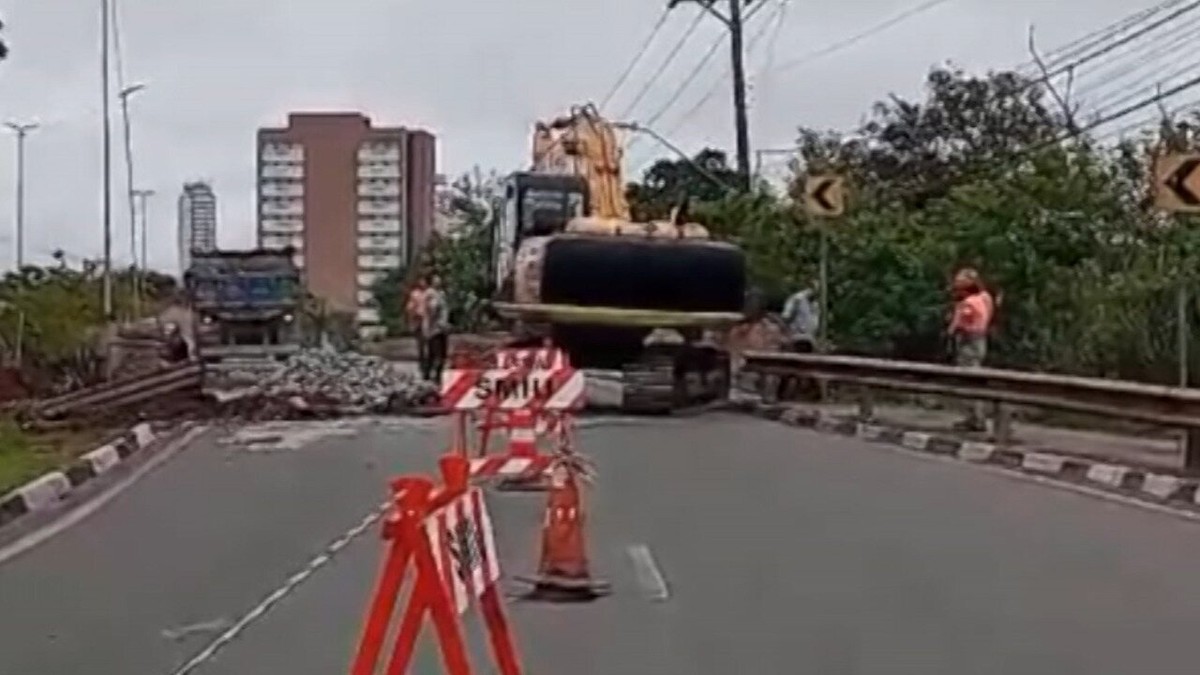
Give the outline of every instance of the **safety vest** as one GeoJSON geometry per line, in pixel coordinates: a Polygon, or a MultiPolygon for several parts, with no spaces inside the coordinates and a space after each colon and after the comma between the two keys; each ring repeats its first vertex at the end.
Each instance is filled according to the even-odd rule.
{"type": "Polygon", "coordinates": [[[956,304],[951,326],[951,332],[977,336],[986,334],[990,327],[994,313],[994,302],[991,294],[986,291],[980,291],[964,298],[956,304]]]}

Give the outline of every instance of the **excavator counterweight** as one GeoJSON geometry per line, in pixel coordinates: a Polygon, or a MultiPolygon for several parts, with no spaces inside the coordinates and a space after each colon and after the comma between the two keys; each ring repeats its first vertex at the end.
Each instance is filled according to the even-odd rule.
{"type": "Polygon", "coordinates": [[[494,306],[502,316],[513,321],[523,339],[536,342],[550,336],[580,367],[618,370],[624,375],[626,411],[664,411],[725,395],[728,387],[728,355],[701,340],[706,331],[723,328],[741,319],[746,280],[745,254],[733,244],[713,240],[704,226],[679,220],[631,222],[622,166],[622,150],[617,127],[588,105],[573,108],[569,115],[535,125],[531,170],[511,174],[505,186],[505,206],[494,236],[492,261],[496,291],[494,306]]]}

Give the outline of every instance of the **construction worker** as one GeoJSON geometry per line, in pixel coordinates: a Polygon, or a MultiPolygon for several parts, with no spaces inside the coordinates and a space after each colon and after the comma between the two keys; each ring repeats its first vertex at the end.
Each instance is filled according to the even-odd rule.
{"type": "MultiPolygon", "coordinates": [[[[954,306],[948,330],[953,346],[955,364],[962,367],[976,368],[982,366],[987,354],[987,339],[994,315],[995,303],[991,294],[984,286],[977,271],[972,268],[963,268],[954,276],[952,287],[954,306]]],[[[967,419],[956,426],[970,430],[986,431],[986,413],[983,401],[973,401],[967,419]]]]}
{"type": "Polygon", "coordinates": [[[435,274],[430,277],[428,286],[424,293],[424,304],[422,320],[422,332],[426,340],[427,360],[422,375],[427,381],[440,382],[448,351],[448,342],[450,329],[448,300],[442,286],[440,277],[435,274]]]}
{"type": "Polygon", "coordinates": [[[413,331],[416,343],[419,368],[423,374],[428,371],[427,339],[423,332],[423,319],[425,307],[425,294],[427,290],[427,279],[423,276],[417,279],[409,293],[406,301],[405,310],[406,324],[413,331]]]}
{"type": "MultiPolygon", "coordinates": [[[[815,351],[818,330],[820,323],[820,310],[816,297],[819,290],[819,283],[814,281],[807,286],[792,294],[785,302],[781,316],[787,327],[788,333],[788,351],[796,353],[811,353],[815,351]]],[[[801,385],[815,385],[812,381],[802,382],[799,377],[789,376],[781,379],[779,397],[785,400],[795,397],[801,385]]],[[[813,389],[813,386],[806,386],[805,389],[813,389]]]]}

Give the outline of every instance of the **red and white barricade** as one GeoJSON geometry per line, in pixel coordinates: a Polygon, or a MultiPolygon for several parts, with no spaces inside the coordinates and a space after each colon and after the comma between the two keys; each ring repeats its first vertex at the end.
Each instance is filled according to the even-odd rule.
{"type": "MultiPolygon", "coordinates": [[[[457,445],[462,452],[483,460],[495,457],[489,450],[491,431],[504,430],[508,435],[508,448],[496,459],[533,458],[540,455],[538,439],[554,439],[554,451],[569,446],[568,435],[573,428],[569,421],[571,415],[583,407],[585,396],[585,378],[583,372],[572,367],[565,353],[559,349],[502,349],[494,353],[490,362],[479,368],[458,368],[445,372],[442,384],[442,404],[458,414],[457,445]],[[480,437],[476,452],[469,452],[467,437],[471,426],[479,432],[480,437]]],[[[483,478],[495,477],[532,480],[541,476],[544,471],[539,462],[473,461],[473,476],[483,478]]]]}
{"type": "Polygon", "coordinates": [[[406,477],[392,481],[393,509],[384,522],[383,538],[390,542],[383,567],[374,592],[350,675],[376,675],[408,570],[413,570],[409,597],[385,671],[389,673],[408,673],[425,613],[432,618],[446,674],[468,675],[472,672],[460,617],[478,599],[496,665],[501,675],[518,675],[522,672],[497,587],[500,571],[492,525],[481,490],[467,486],[468,462],[461,456],[446,456],[440,461],[446,486],[438,488],[424,477],[406,477]]]}

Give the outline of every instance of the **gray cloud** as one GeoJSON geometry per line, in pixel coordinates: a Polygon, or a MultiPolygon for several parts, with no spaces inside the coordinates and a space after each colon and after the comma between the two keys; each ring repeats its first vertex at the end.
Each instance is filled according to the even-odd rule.
{"type": "MultiPolygon", "coordinates": [[[[226,246],[247,246],[253,239],[254,131],[260,125],[282,123],[290,109],[363,110],[380,123],[426,127],[440,135],[443,171],[454,174],[476,164],[508,171],[526,162],[531,122],[564,111],[568,105],[602,96],[636,50],[662,7],[646,0],[565,1],[561,0],[353,0],[339,4],[313,0],[210,0],[202,3],[120,0],[127,79],[149,85],[133,102],[139,186],[158,190],[151,207],[151,256],[154,266],[174,270],[175,200],[183,180],[211,178],[220,200],[220,241],[226,246]]],[[[1040,41],[1049,48],[1136,10],[1121,1],[956,0],[841,52],[796,69],[769,71],[764,39],[748,56],[753,83],[753,136],[756,147],[788,145],[799,123],[840,128],[856,123],[872,102],[889,92],[915,94],[928,67],[949,59],[971,68],[1006,67],[1025,60],[1026,27],[1036,22],[1040,41]]],[[[60,246],[77,255],[100,253],[98,3],[81,0],[0,0],[12,55],[0,68],[0,118],[39,119],[46,125],[28,140],[28,256],[36,261],[60,246]]],[[[914,4],[913,0],[861,0],[836,4],[792,0],[770,61],[777,65],[859,31],[914,4]]],[[[730,147],[732,137],[724,50],[656,126],[689,151],[708,144],[730,147]],[[720,88],[693,118],[679,117],[717,83],[720,88]]],[[[659,108],[721,30],[707,20],[632,116],[640,119],[659,108]]],[[[680,6],[643,64],[613,101],[619,112],[699,9],[680,6]]],[[[11,233],[13,185],[11,140],[0,145],[0,233],[11,233]]],[[[117,163],[114,248],[119,258],[129,260],[122,166],[117,163]]],[[[11,241],[0,235],[0,256],[11,261],[11,241]]],[[[754,20],[767,21],[774,10],[768,6],[754,20]]],[[[119,135],[113,158],[120,159],[119,135]]]]}

